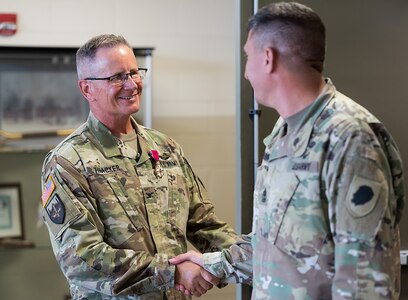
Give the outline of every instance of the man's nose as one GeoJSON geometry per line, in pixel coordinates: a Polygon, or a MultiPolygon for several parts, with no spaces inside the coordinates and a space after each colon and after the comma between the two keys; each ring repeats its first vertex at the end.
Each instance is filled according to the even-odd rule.
{"type": "Polygon", "coordinates": [[[138,85],[136,81],[131,77],[131,74],[125,74],[127,75],[125,80],[123,81],[123,85],[131,86],[134,87],[134,86],[138,87],[138,85]]]}
{"type": "Polygon", "coordinates": [[[244,73],[244,77],[247,81],[248,79],[246,67],[244,73]]]}

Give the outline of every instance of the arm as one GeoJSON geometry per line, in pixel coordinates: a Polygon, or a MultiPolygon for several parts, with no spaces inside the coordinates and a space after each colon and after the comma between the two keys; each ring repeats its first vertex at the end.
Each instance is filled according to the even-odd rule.
{"type": "Polygon", "coordinates": [[[228,224],[217,217],[214,211],[214,207],[209,199],[208,193],[200,179],[195,174],[185,158],[183,167],[185,175],[189,183],[190,203],[189,215],[187,223],[187,238],[194,246],[202,252],[215,251],[227,248],[233,244],[237,239],[238,237],[233,228],[228,224]]]}
{"type": "Polygon", "coordinates": [[[238,239],[236,243],[229,248],[218,252],[206,253],[202,254],[195,251],[190,251],[170,259],[170,263],[177,265],[185,261],[190,261],[202,267],[215,276],[221,279],[221,283],[245,283],[251,285],[252,283],[252,257],[251,234],[250,235],[242,236],[242,239],[238,239]]]}
{"type": "MultiPolygon", "coordinates": [[[[392,187],[394,179],[393,173],[402,175],[402,168],[397,172],[390,167],[389,157],[387,147],[376,135],[367,124],[360,124],[356,130],[355,125],[347,127],[338,133],[339,138],[330,151],[325,170],[322,178],[326,184],[326,193],[329,205],[331,230],[334,234],[335,250],[335,270],[332,289],[333,299],[394,299],[399,289],[399,233],[397,223],[397,201],[392,187]]],[[[400,161],[398,154],[395,159],[400,161]]]]}
{"type": "Polygon", "coordinates": [[[203,256],[204,268],[217,277],[222,278],[221,283],[244,283],[252,286],[253,271],[252,266],[252,249],[251,240],[252,234],[241,236],[241,238],[237,240],[235,244],[231,245],[229,249],[223,249],[222,251],[213,253],[205,253],[203,256]]]}
{"type": "MultiPolygon", "coordinates": [[[[206,189],[199,178],[194,173],[188,162],[184,157],[180,147],[180,159],[184,175],[188,184],[189,200],[189,213],[187,221],[187,237],[194,246],[201,251],[212,251],[227,248],[233,244],[238,238],[233,229],[225,222],[219,220],[214,212],[214,208],[211,202],[209,201],[206,189]]],[[[220,281],[214,282],[215,277],[203,269],[203,277],[208,279],[206,280],[216,284],[220,281]]],[[[182,291],[187,290],[187,294],[190,289],[179,281],[176,275],[176,284],[178,284],[178,289],[182,291]]]]}

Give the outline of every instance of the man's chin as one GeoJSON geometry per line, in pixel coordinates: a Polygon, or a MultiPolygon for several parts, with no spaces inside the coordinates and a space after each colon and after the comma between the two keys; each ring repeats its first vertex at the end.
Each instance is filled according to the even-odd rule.
{"type": "Polygon", "coordinates": [[[131,108],[132,114],[137,113],[140,109],[140,105],[139,101],[136,105],[132,106],[132,110],[131,108]]]}
{"type": "Polygon", "coordinates": [[[139,106],[137,108],[131,109],[131,114],[133,114],[139,112],[140,109],[139,106]]]}
{"type": "Polygon", "coordinates": [[[125,107],[129,110],[135,111],[135,112],[139,111],[140,107],[140,99],[136,98],[138,99],[128,100],[124,100],[120,101],[120,105],[123,107],[125,107]]]}

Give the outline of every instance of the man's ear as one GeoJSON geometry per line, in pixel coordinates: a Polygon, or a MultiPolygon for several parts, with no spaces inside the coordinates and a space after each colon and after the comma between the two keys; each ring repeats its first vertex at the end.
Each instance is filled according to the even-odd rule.
{"type": "Polygon", "coordinates": [[[271,73],[274,71],[276,62],[276,54],[273,48],[269,47],[266,47],[264,51],[264,64],[266,71],[266,72],[271,73]]]}
{"type": "Polygon", "coordinates": [[[92,102],[95,101],[95,100],[91,91],[92,91],[92,88],[88,81],[82,79],[78,81],[78,85],[81,92],[84,97],[85,97],[88,102],[92,102]]]}

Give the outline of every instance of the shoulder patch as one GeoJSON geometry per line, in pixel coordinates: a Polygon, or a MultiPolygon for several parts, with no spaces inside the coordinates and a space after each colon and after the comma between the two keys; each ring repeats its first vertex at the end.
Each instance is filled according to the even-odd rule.
{"type": "Polygon", "coordinates": [[[55,184],[50,174],[44,184],[42,194],[42,203],[44,208],[53,192],[55,189],[55,184]]]}
{"type": "Polygon", "coordinates": [[[64,222],[65,216],[65,207],[58,194],[54,194],[53,196],[48,202],[45,207],[45,209],[51,221],[55,223],[56,224],[61,224],[64,222]]]}
{"type": "Polygon", "coordinates": [[[350,214],[355,218],[362,217],[369,214],[375,207],[378,201],[381,187],[381,184],[375,181],[363,178],[357,175],[353,178],[347,195],[346,204],[347,208],[350,214]]]}

